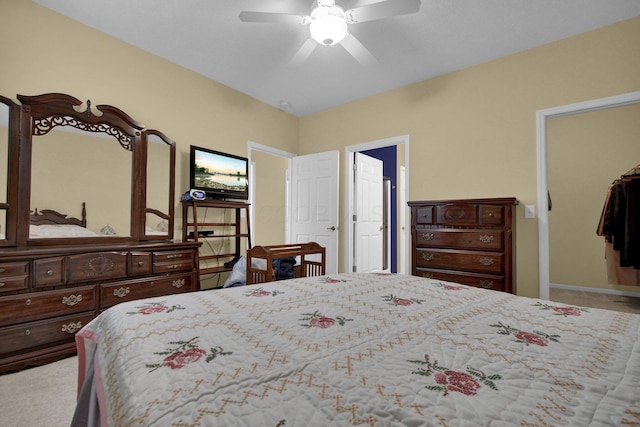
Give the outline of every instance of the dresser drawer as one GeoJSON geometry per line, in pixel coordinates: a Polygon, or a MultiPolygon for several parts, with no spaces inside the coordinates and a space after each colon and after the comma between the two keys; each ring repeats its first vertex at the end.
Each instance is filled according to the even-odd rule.
{"type": "Polygon", "coordinates": [[[193,257],[193,251],[187,251],[157,252],[154,253],[154,260],[153,273],[168,273],[180,271],[190,271],[194,268],[193,257]]]}
{"type": "Polygon", "coordinates": [[[504,220],[504,210],[502,206],[494,205],[480,205],[480,211],[481,223],[484,225],[502,225],[504,220]]]}
{"type": "Polygon", "coordinates": [[[434,270],[421,268],[417,268],[417,275],[421,277],[463,284],[486,289],[505,291],[505,287],[504,276],[486,275],[476,275],[465,273],[444,272],[439,270],[434,270]]]}
{"type": "Polygon", "coordinates": [[[73,255],[68,257],[69,269],[69,275],[68,282],[71,283],[85,281],[111,279],[116,278],[125,277],[127,273],[127,261],[128,257],[126,252],[101,252],[97,253],[92,253],[73,255]]]}
{"type": "Polygon", "coordinates": [[[100,285],[101,301],[101,308],[106,308],[122,302],[158,296],[183,292],[187,292],[192,290],[192,277],[189,273],[188,275],[180,275],[166,276],[121,282],[117,283],[100,285]]]}
{"type": "Polygon", "coordinates": [[[86,311],[95,310],[97,305],[94,286],[82,287],[15,295],[12,296],[0,297],[0,326],[14,323],[18,320],[22,322],[86,311]]]}
{"type": "Polygon", "coordinates": [[[55,258],[38,259],[33,261],[33,283],[34,287],[52,286],[63,284],[63,265],[64,257],[53,257],[55,258]]]}
{"type": "Polygon", "coordinates": [[[153,269],[153,254],[150,252],[131,252],[130,275],[138,275],[151,274],[153,269]]]}
{"type": "Polygon", "coordinates": [[[94,312],[88,312],[35,322],[26,323],[14,326],[0,328],[0,342],[3,344],[0,347],[0,354],[7,354],[41,346],[49,346],[55,344],[74,341],[76,332],[77,332],[94,318],[94,312]]]}
{"type": "Polygon", "coordinates": [[[433,224],[433,214],[434,206],[421,206],[415,208],[414,213],[415,211],[415,222],[418,224],[433,224]]]}
{"type": "Polygon", "coordinates": [[[15,263],[0,263],[0,292],[4,292],[25,289],[28,287],[28,262],[17,262],[15,263]]]}
{"type": "Polygon", "coordinates": [[[503,234],[501,230],[483,230],[461,229],[426,229],[416,228],[416,245],[419,247],[434,247],[460,249],[478,250],[503,251],[503,234]]]}
{"type": "Polygon", "coordinates": [[[416,251],[416,261],[417,267],[456,270],[498,274],[502,273],[503,269],[503,253],[462,251],[450,250],[424,249],[418,248],[416,251]]]}
{"type": "Polygon", "coordinates": [[[440,205],[436,206],[436,216],[438,224],[447,225],[474,225],[478,223],[478,219],[477,204],[447,204],[445,205],[440,205]]]}

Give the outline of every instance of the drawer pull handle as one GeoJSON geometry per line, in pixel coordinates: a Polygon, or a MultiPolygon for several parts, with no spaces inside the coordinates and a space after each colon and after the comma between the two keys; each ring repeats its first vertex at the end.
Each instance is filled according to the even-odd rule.
{"type": "Polygon", "coordinates": [[[184,255],[182,254],[168,254],[166,258],[169,259],[180,258],[184,255]]]}
{"type": "Polygon", "coordinates": [[[73,306],[77,304],[82,301],[82,294],[80,294],[76,295],[64,296],[62,299],[62,304],[70,306],[73,306]]]}
{"type": "Polygon", "coordinates": [[[25,302],[26,305],[29,306],[31,305],[31,300],[29,299],[28,298],[25,302]]]}
{"type": "Polygon", "coordinates": [[[4,282],[0,282],[0,287],[6,286],[5,285],[5,283],[4,282]]]}
{"type": "Polygon", "coordinates": [[[433,260],[434,255],[431,253],[424,253],[423,252],[422,257],[425,261],[429,261],[433,260]]]}
{"type": "Polygon", "coordinates": [[[72,322],[65,324],[62,325],[61,331],[64,332],[71,334],[75,334],[76,332],[82,328],[82,321],[75,322],[77,323],[72,322]]]}
{"type": "Polygon", "coordinates": [[[432,233],[423,233],[423,235],[422,236],[425,241],[430,241],[434,239],[434,234],[432,233]]]}
{"type": "Polygon", "coordinates": [[[130,289],[127,287],[128,288],[120,287],[122,288],[114,289],[113,294],[115,296],[119,298],[122,298],[126,296],[130,293],[130,289]]]}
{"type": "Polygon", "coordinates": [[[149,283],[150,287],[154,287],[155,285],[155,283],[156,282],[152,281],[149,283]]]}
{"type": "Polygon", "coordinates": [[[489,266],[493,264],[494,263],[494,259],[485,257],[481,258],[480,257],[479,261],[482,265],[487,266],[489,266]]]}
{"type": "Polygon", "coordinates": [[[46,275],[49,276],[53,276],[54,272],[54,271],[50,269],[46,271],[46,275]]]}
{"type": "Polygon", "coordinates": [[[494,215],[493,213],[489,213],[488,215],[491,219],[494,215]]]}
{"type": "Polygon", "coordinates": [[[172,286],[179,289],[180,288],[184,286],[186,282],[185,279],[178,279],[173,281],[172,286]]]}
{"type": "Polygon", "coordinates": [[[28,329],[26,330],[25,331],[25,336],[29,336],[30,334],[30,330],[28,329]]]}
{"type": "Polygon", "coordinates": [[[181,265],[179,264],[174,264],[168,267],[171,269],[176,269],[181,267],[181,265]]]}
{"type": "Polygon", "coordinates": [[[429,279],[433,279],[434,277],[435,276],[431,273],[423,273],[422,276],[429,279]]]}
{"type": "Polygon", "coordinates": [[[139,267],[141,267],[145,265],[145,262],[143,261],[139,261],[138,264],[139,267]]]}
{"type": "Polygon", "coordinates": [[[479,240],[483,243],[487,244],[492,242],[494,239],[495,238],[491,235],[480,235],[479,238],[479,240]]]}
{"type": "Polygon", "coordinates": [[[5,268],[0,268],[0,273],[2,273],[6,271],[5,268]]]}
{"type": "Polygon", "coordinates": [[[480,283],[481,287],[485,289],[492,289],[494,284],[494,282],[490,280],[481,280],[480,283]]]}

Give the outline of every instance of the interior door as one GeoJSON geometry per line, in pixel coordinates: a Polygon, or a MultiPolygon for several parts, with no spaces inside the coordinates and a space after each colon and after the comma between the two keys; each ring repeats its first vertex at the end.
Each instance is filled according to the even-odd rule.
{"type": "Polygon", "coordinates": [[[292,243],[304,243],[314,241],[326,248],[326,274],[332,274],[337,273],[338,261],[338,239],[339,161],[339,151],[334,151],[300,156],[292,158],[291,169],[291,203],[290,222],[291,230],[290,234],[292,243]]]}
{"type": "Polygon", "coordinates": [[[355,153],[355,189],[356,217],[354,221],[355,248],[355,260],[354,271],[359,272],[382,271],[384,254],[383,249],[384,213],[383,190],[383,162],[379,160],[361,153],[355,153]]]}

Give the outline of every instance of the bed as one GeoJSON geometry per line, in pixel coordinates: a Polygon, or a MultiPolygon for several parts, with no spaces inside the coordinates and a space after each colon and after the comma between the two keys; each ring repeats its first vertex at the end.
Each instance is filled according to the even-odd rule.
{"type": "Polygon", "coordinates": [[[79,397],[73,426],[445,426],[615,426],[640,424],[640,315],[576,307],[408,275],[350,273],[299,278],[242,287],[205,291],[122,303],[102,313],[76,335],[79,358],[79,397]]]}
{"type": "Polygon", "coordinates": [[[82,214],[80,219],[63,214],[51,209],[35,210],[30,215],[29,238],[56,238],[79,237],[95,237],[100,235],[86,228],[87,221],[86,218],[86,205],[82,202],[82,214]]]}

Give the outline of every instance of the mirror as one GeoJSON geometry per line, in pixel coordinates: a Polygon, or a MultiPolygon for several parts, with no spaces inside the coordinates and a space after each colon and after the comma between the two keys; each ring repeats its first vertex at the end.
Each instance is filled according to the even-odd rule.
{"type": "MultiPolygon", "coordinates": [[[[33,212],[49,209],[68,216],[82,219],[82,207],[85,202],[87,212],[86,233],[74,229],[68,237],[91,237],[91,232],[98,236],[131,236],[131,198],[132,152],[121,145],[117,139],[107,133],[82,131],[72,126],[56,126],[45,134],[32,137],[31,195],[30,207],[33,212]]],[[[30,229],[30,239],[62,237],[57,230],[31,224],[30,229]]]]}
{"type": "Polygon", "coordinates": [[[0,193],[0,240],[2,241],[6,240],[7,211],[9,206],[8,203],[8,181],[9,159],[9,105],[0,102],[0,166],[0,193]]]}
{"type": "Polygon", "coordinates": [[[173,237],[173,188],[167,192],[168,185],[173,182],[171,165],[175,162],[175,144],[162,133],[154,130],[149,130],[145,132],[147,139],[147,178],[145,224],[145,237],[151,239],[173,237]]]}

